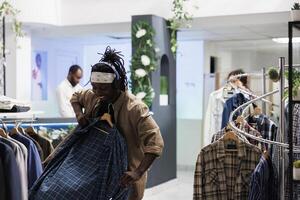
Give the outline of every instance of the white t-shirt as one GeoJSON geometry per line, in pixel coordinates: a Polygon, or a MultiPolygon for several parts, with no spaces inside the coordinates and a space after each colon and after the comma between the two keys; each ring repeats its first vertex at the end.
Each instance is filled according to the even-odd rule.
{"type": "Polygon", "coordinates": [[[78,83],[74,88],[71,84],[68,80],[69,79],[65,79],[65,80],[61,82],[57,88],[57,92],[56,90],[58,102],[60,115],[63,117],[75,117],[75,113],[74,112],[71,104],[70,101],[74,93],[79,91],[83,89],[82,88],[78,83]]]}

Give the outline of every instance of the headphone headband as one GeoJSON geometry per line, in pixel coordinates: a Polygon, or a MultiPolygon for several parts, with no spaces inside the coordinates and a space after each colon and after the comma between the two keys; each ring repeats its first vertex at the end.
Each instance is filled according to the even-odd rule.
{"type": "Polygon", "coordinates": [[[119,74],[113,65],[107,62],[101,61],[99,61],[100,64],[104,64],[108,66],[113,70],[116,75],[116,79],[119,80],[120,79],[120,75],[119,74]]]}

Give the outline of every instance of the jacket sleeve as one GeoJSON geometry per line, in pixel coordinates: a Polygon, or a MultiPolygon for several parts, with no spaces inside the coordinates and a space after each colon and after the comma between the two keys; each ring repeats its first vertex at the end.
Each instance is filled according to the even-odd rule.
{"type": "Polygon", "coordinates": [[[80,105],[84,108],[87,100],[87,96],[89,95],[87,95],[89,90],[80,90],[82,91],[75,92],[72,97],[70,101],[72,103],[78,103],[80,105]]]}
{"type": "Polygon", "coordinates": [[[137,131],[139,139],[141,140],[144,153],[149,153],[154,154],[158,156],[160,156],[162,153],[164,145],[163,139],[161,135],[160,129],[150,114],[149,111],[148,107],[146,105],[142,104],[143,105],[136,105],[132,114],[133,115],[131,119],[132,119],[133,126],[136,126],[137,131]]]}
{"type": "Polygon", "coordinates": [[[216,103],[214,98],[212,94],[211,96],[210,94],[207,106],[207,109],[205,114],[204,123],[203,133],[204,137],[204,146],[205,146],[211,143],[212,135],[213,133],[211,123],[214,123],[212,117],[213,119],[213,113],[214,115],[213,108],[211,107],[215,106],[215,102],[216,103]]]}
{"type": "Polygon", "coordinates": [[[228,99],[224,105],[224,107],[222,115],[222,122],[221,129],[222,129],[227,126],[227,125],[229,121],[230,114],[232,110],[231,106],[230,105],[229,98],[229,101],[228,99]]]}
{"type": "Polygon", "coordinates": [[[193,200],[201,200],[205,199],[204,188],[204,184],[203,180],[204,176],[203,165],[203,152],[200,152],[197,159],[194,176],[194,187],[193,196],[193,200]]]}

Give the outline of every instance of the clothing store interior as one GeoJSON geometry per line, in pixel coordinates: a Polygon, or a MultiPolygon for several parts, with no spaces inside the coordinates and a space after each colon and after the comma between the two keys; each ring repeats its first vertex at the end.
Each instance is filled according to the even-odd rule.
{"type": "Polygon", "coordinates": [[[244,1],[238,0],[150,0],[101,0],[3,0],[0,6],[0,200],[203,200],[300,200],[300,2],[293,0],[244,1]]]}

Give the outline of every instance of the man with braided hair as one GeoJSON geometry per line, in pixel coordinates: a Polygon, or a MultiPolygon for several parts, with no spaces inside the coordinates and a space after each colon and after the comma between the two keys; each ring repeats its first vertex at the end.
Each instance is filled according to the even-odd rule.
{"type": "Polygon", "coordinates": [[[139,200],[143,198],[144,191],[147,179],[147,171],[157,157],[162,154],[164,143],[158,126],[150,114],[147,106],[139,99],[127,91],[128,84],[123,60],[120,53],[113,49],[107,47],[100,61],[92,67],[91,74],[91,80],[92,89],[78,92],[73,95],[71,102],[79,124],[83,127],[88,126],[88,118],[95,117],[97,107],[104,102],[109,104],[111,109],[113,122],[119,131],[125,138],[128,148],[128,170],[121,178],[120,183],[123,187],[131,187],[130,200],[139,200]]]}

